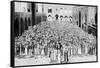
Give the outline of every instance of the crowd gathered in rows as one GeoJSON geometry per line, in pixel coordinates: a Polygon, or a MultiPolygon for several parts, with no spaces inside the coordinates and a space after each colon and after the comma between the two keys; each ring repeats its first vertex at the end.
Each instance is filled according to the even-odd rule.
{"type": "Polygon", "coordinates": [[[22,34],[21,36],[15,37],[15,46],[21,46],[19,45],[26,46],[33,46],[37,48],[38,47],[42,47],[42,48],[46,46],[51,48],[60,49],[61,47],[68,46],[78,46],[82,45],[87,46],[96,46],[96,37],[91,34],[89,34],[81,29],[79,27],[72,24],[68,23],[61,28],[63,29],[59,31],[59,29],[54,29],[57,27],[55,26],[54,26],[55,28],[52,28],[52,24],[51,26],[50,22],[42,22],[38,24],[33,26],[29,26],[28,30],[25,30],[22,34]]]}

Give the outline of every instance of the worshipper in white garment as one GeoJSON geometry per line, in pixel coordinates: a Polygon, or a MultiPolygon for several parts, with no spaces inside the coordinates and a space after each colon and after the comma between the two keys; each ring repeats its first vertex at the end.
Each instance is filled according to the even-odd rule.
{"type": "Polygon", "coordinates": [[[67,24],[68,20],[68,16],[65,16],[64,19],[66,20],[64,20],[67,24]]]}
{"type": "Polygon", "coordinates": [[[53,20],[51,15],[48,15],[47,20],[47,21],[52,22],[53,20]]]}
{"type": "Polygon", "coordinates": [[[72,23],[72,16],[69,16],[69,23],[72,23]]]}

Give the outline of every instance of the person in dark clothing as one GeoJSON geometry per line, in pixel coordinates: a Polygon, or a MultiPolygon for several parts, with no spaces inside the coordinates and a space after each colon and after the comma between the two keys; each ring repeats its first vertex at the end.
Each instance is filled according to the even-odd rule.
{"type": "Polygon", "coordinates": [[[58,14],[57,14],[55,15],[56,19],[57,21],[59,16],[58,14]]]}

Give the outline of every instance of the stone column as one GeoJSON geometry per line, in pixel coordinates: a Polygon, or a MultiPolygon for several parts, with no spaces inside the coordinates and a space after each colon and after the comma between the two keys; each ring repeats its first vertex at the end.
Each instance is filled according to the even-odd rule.
{"type": "Polygon", "coordinates": [[[76,49],[76,55],[78,55],[78,46],[76,49]]]}
{"type": "Polygon", "coordinates": [[[92,47],[92,53],[94,56],[94,47],[92,47]]]}
{"type": "Polygon", "coordinates": [[[81,49],[82,48],[78,47],[78,54],[81,54],[81,49]]]}
{"type": "Polygon", "coordinates": [[[27,55],[28,49],[27,51],[27,46],[25,46],[25,55],[27,55]]]}
{"type": "Polygon", "coordinates": [[[96,54],[96,46],[95,48],[95,56],[96,54]]]}
{"type": "Polygon", "coordinates": [[[16,45],[15,47],[15,53],[14,51],[16,57],[16,45]]]}
{"type": "Polygon", "coordinates": [[[41,55],[44,55],[44,48],[42,48],[41,53],[41,55]]]}
{"type": "Polygon", "coordinates": [[[87,56],[88,52],[88,48],[89,47],[85,46],[85,53],[87,56]]]}
{"type": "Polygon", "coordinates": [[[21,44],[20,46],[20,57],[21,55],[21,44]]]}

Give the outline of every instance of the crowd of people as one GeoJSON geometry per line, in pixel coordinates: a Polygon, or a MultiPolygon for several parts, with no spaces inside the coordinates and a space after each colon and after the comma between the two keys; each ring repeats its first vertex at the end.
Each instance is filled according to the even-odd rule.
{"type": "Polygon", "coordinates": [[[26,55],[35,56],[39,55],[43,55],[47,56],[51,58],[51,60],[53,59],[57,59],[60,63],[61,59],[61,54],[63,58],[64,57],[65,57],[64,61],[68,61],[68,52],[67,47],[81,47],[81,45],[90,47],[95,46],[96,46],[96,37],[91,34],[89,34],[86,32],[85,32],[77,26],[73,24],[72,23],[71,16],[69,17],[69,21],[67,16],[64,16],[66,17],[61,16],[58,18],[57,14],[55,20],[57,21],[53,21],[52,17],[50,16],[52,15],[48,15],[47,21],[44,21],[40,23],[33,26],[29,26],[28,28],[29,29],[23,32],[25,33],[22,33],[22,35],[15,38],[15,45],[16,49],[15,49],[16,51],[15,52],[16,56],[20,56],[23,55],[19,53],[24,53],[26,55]],[[66,24],[59,24],[61,23],[65,22],[64,23],[66,24]],[[61,27],[61,28],[58,27],[62,26],[61,27]],[[55,53],[53,54],[53,51],[55,53]],[[52,56],[54,55],[55,55],[56,56],[52,56]]]}

